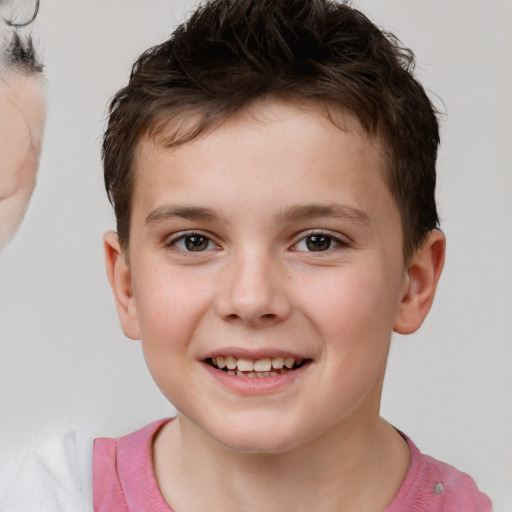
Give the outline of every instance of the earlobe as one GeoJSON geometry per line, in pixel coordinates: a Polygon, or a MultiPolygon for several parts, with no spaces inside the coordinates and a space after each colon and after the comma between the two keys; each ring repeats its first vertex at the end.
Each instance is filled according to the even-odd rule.
{"type": "Polygon", "coordinates": [[[404,290],[399,311],[394,327],[394,331],[401,334],[409,334],[416,331],[422,324],[432,305],[436,289],[444,264],[446,241],[444,234],[436,228],[428,234],[422,246],[416,250],[409,263],[404,283],[404,290]]]}
{"type": "Polygon", "coordinates": [[[121,247],[117,233],[111,231],[104,234],[104,245],[107,275],[114,295],[118,314],[123,331],[128,338],[135,339],[140,339],[140,333],[135,296],[133,291],[131,271],[124,252],[121,247]]]}

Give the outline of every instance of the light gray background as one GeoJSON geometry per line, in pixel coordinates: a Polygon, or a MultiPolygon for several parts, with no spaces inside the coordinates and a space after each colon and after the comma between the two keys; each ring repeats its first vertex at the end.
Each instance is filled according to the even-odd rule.
{"type": "MultiPolygon", "coordinates": [[[[70,429],[82,429],[93,435],[119,435],[174,412],[148,376],[138,342],[127,341],[119,328],[103,265],[102,233],[113,226],[112,215],[104,192],[99,154],[107,101],[126,81],[133,59],[149,46],[161,41],[194,4],[183,0],[90,0],[86,1],[43,0],[36,30],[45,59],[50,99],[45,143],[38,185],[21,231],[0,259],[0,450],[4,453],[70,429]]],[[[394,32],[417,53],[418,75],[426,87],[441,98],[434,102],[448,113],[442,127],[443,140],[439,164],[439,204],[448,243],[447,262],[434,307],[420,333],[394,340],[383,400],[383,416],[411,436],[423,451],[451,463],[470,474],[492,498],[497,512],[512,512],[512,210],[511,128],[512,110],[512,2],[508,0],[361,0],[355,4],[380,25],[394,32]]]]}

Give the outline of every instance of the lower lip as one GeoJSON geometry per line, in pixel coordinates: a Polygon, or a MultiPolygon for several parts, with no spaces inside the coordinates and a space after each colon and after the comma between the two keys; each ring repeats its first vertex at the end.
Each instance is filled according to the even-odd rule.
{"type": "Polygon", "coordinates": [[[216,369],[204,361],[202,363],[205,368],[212,377],[223,386],[242,395],[257,395],[264,394],[280,390],[285,387],[290,385],[303,376],[310,368],[312,362],[308,361],[300,367],[294,370],[279,375],[266,377],[242,377],[234,375],[230,375],[223,371],[216,369]]]}

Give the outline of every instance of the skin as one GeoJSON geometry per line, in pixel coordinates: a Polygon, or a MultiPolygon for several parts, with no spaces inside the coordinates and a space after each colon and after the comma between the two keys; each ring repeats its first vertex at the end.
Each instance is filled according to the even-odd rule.
{"type": "Polygon", "coordinates": [[[0,79],[0,249],[2,249],[13,236],[22,220],[30,198],[35,185],[40,156],[45,116],[45,104],[43,87],[40,77],[28,77],[22,74],[12,74],[0,79]]]}
{"type": "Polygon", "coordinates": [[[178,410],[178,417],[161,430],[153,446],[155,475],[164,499],[176,510],[213,510],[383,511],[397,492],[409,466],[409,450],[397,431],[379,417],[380,397],[392,330],[407,334],[419,328],[430,307],[443,263],[445,243],[443,235],[435,230],[409,262],[404,263],[400,213],[383,179],[385,165],[378,140],[364,136],[356,120],[341,114],[342,131],[313,106],[268,102],[235,115],[211,133],[171,151],[154,140],[143,140],[138,147],[129,250],[124,253],[114,233],[105,235],[107,267],[124,333],[131,338],[141,338],[147,365],[157,385],[178,410]],[[228,387],[204,361],[211,354],[231,353],[259,356],[283,352],[297,354],[309,361],[298,377],[272,390],[228,387]],[[188,251],[183,235],[207,236],[203,251],[188,251]],[[321,251],[310,251],[311,234],[330,236],[331,246],[321,251]]]}

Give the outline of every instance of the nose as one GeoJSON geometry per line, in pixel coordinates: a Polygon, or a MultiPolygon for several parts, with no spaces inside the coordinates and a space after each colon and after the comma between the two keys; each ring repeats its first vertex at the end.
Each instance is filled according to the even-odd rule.
{"type": "Polygon", "coordinates": [[[226,321],[243,324],[253,327],[269,326],[284,321],[291,313],[291,304],[283,283],[283,271],[270,257],[255,253],[232,259],[226,266],[221,285],[218,292],[216,302],[217,313],[226,321]]]}

